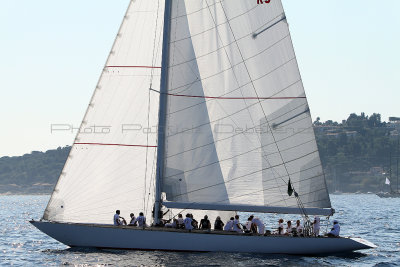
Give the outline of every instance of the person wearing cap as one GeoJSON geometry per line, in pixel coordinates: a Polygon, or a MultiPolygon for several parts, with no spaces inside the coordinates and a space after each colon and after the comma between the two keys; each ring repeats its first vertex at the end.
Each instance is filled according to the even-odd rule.
{"type": "Polygon", "coordinates": [[[327,233],[327,236],[330,237],[339,237],[340,231],[340,226],[337,220],[334,220],[333,223],[334,223],[333,227],[329,233],[327,233]]]}

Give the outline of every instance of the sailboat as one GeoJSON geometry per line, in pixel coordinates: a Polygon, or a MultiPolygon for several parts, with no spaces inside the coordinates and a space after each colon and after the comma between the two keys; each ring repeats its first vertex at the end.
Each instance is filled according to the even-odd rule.
{"type": "Polygon", "coordinates": [[[399,183],[399,151],[400,139],[398,139],[397,146],[396,165],[396,175],[397,181],[396,185],[397,189],[395,191],[393,188],[391,183],[392,179],[392,154],[390,150],[389,159],[389,177],[385,177],[385,185],[389,186],[390,192],[380,192],[375,195],[379,196],[381,198],[396,198],[400,197],[400,192],[398,187],[399,183]]]}
{"type": "Polygon", "coordinates": [[[241,234],[229,232],[174,229],[161,227],[163,220],[172,218],[179,213],[192,213],[196,219],[207,214],[212,222],[218,214],[224,221],[238,212],[296,214],[309,223],[311,215],[331,216],[335,213],[330,201],[312,126],[311,117],[296,59],[286,17],[280,0],[274,0],[261,4],[254,0],[169,0],[161,1],[135,0],[130,3],[69,155],[41,220],[29,221],[37,228],[51,237],[69,246],[124,249],[176,251],[218,251],[233,252],[307,254],[333,253],[374,248],[373,244],[360,238],[295,237],[274,235],[241,234]],[[151,226],[143,228],[112,225],[112,218],[117,208],[124,214],[143,212],[151,226]]]}

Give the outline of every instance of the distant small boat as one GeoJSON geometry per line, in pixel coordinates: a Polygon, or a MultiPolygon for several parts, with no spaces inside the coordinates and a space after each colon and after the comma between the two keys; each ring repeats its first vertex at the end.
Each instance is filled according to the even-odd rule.
{"type": "Polygon", "coordinates": [[[254,0],[205,1],[185,0],[132,0],[130,4],[65,165],[41,221],[30,221],[34,226],[55,239],[69,246],[172,251],[212,251],[293,254],[327,254],[373,248],[373,244],[359,238],[341,238],[312,237],[310,215],[332,216],[334,212],[329,196],[313,129],[312,121],[281,0],[274,0],[267,4],[259,4],[254,0]],[[302,237],[210,231],[171,229],[161,227],[163,221],[184,212],[194,214],[195,219],[206,215],[212,220],[218,215],[226,220],[237,212],[296,214],[305,222],[305,233],[302,237]],[[109,225],[116,209],[126,214],[142,211],[153,226],[145,228],[109,225]]]}

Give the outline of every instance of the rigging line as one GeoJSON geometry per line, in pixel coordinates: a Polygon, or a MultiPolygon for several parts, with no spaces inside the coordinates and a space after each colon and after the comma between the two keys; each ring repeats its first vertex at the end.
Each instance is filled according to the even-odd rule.
{"type": "MultiPolygon", "coordinates": [[[[278,187],[273,187],[271,188],[258,190],[254,191],[244,194],[238,196],[234,196],[220,201],[216,201],[216,203],[225,202],[225,201],[229,201],[232,199],[238,198],[246,196],[251,195],[262,192],[267,192],[271,189],[275,189],[278,187]]],[[[323,190],[323,188],[307,193],[305,193],[305,195],[315,193],[323,190]]],[[[269,201],[268,206],[274,205],[272,204],[280,203],[281,201],[280,199],[279,201],[270,202],[269,201]]],[[[322,175],[319,175],[311,177],[308,179],[312,179],[320,176],[322,175]]],[[[315,201],[305,203],[307,204],[320,201],[321,200],[319,200],[315,201]]],[[[285,200],[289,200],[292,198],[285,198],[285,200]]],[[[268,180],[266,181],[271,181],[272,179],[268,180]]],[[[287,205],[286,205],[286,207],[291,207],[287,205]]]]}
{"type": "MultiPolygon", "coordinates": [[[[228,25],[230,29],[235,42],[240,55],[243,61],[244,61],[244,57],[238,43],[237,43],[236,39],[235,34],[230,23],[224,7],[222,3],[220,3],[222,9],[226,18],[228,21],[228,25]]],[[[251,81],[252,86],[254,91],[258,98],[258,93],[256,89],[248,68],[246,62],[243,62],[244,65],[246,69],[248,76],[251,81]]],[[[280,152],[280,150],[278,144],[276,143],[277,150],[279,151],[280,157],[282,161],[287,174],[289,175],[289,182],[290,180],[290,176],[286,165],[282,155],[280,152]]],[[[270,128],[272,130],[266,115],[264,108],[261,103],[260,99],[258,99],[258,102],[262,111],[267,122],[268,128],[270,128]]],[[[275,137],[272,131],[271,132],[272,138],[273,138],[275,142],[275,137]]]]}
{"type": "MultiPolygon", "coordinates": [[[[205,9],[207,7],[202,7],[204,8],[201,8],[197,10],[193,11],[189,13],[185,13],[185,14],[174,17],[171,17],[171,20],[177,19],[183,17],[188,17],[188,16],[196,13],[201,11],[205,9]]],[[[225,0],[221,0],[219,1],[214,3],[213,5],[215,5],[220,2],[224,1],[225,0]]]]}
{"type": "MultiPolygon", "coordinates": [[[[219,52],[219,50],[225,49],[226,48],[233,44],[235,42],[232,42],[228,44],[218,48],[214,50],[198,56],[192,59],[181,62],[174,65],[170,66],[171,68],[184,64],[188,63],[192,61],[197,60],[204,57],[208,56],[214,53],[219,52]]],[[[245,59],[248,60],[253,58],[269,50],[275,46],[277,44],[289,37],[289,35],[285,35],[274,43],[253,55],[245,59]]],[[[235,66],[241,63],[242,62],[240,62],[232,66],[235,66]]]]}
{"type": "MultiPolygon", "coordinates": [[[[244,57],[240,58],[243,60],[232,65],[228,68],[222,70],[216,73],[210,75],[201,79],[200,81],[203,81],[221,74],[234,68],[235,67],[241,65],[239,64],[244,64],[245,66],[245,62],[255,57],[256,56],[265,52],[277,45],[282,41],[288,37],[289,36],[285,36],[281,39],[280,39],[269,46],[260,52],[253,55],[248,58],[244,59],[244,57]]],[[[170,91],[174,91],[188,86],[192,84],[193,82],[186,84],[171,89],[170,91]]],[[[253,81],[257,80],[265,76],[265,75],[259,77],[255,79],[253,79],[253,81]]],[[[288,60],[288,62],[296,58],[294,57],[288,60]]],[[[187,89],[184,89],[179,92],[180,93],[186,90],[187,89]]],[[[253,83],[251,81],[245,85],[253,83]]],[[[273,72],[275,69],[271,71],[273,72]]],[[[265,74],[268,75],[269,73],[265,74]]],[[[225,49],[225,47],[222,48],[225,49]]]]}
{"type": "MultiPolygon", "coordinates": [[[[212,54],[218,52],[218,51],[226,48],[235,43],[233,42],[231,42],[225,45],[222,45],[222,47],[219,47],[214,50],[213,50],[201,55],[199,55],[194,58],[169,66],[172,67],[170,68],[174,67],[194,61],[212,54]]],[[[280,39],[278,40],[274,43],[246,59],[247,60],[253,58],[258,55],[259,55],[272,48],[275,44],[280,42],[285,39],[289,37],[289,34],[287,34],[280,39]]],[[[251,35],[246,35],[246,36],[239,38],[238,41],[246,37],[251,35]]],[[[214,25],[216,24],[214,21],[214,25]]],[[[189,37],[193,37],[192,35],[189,37]]],[[[216,31],[217,33],[219,32],[217,31],[216,31]]]]}
{"type": "Polygon", "coordinates": [[[307,98],[302,96],[296,97],[226,97],[206,96],[192,95],[178,94],[166,93],[167,95],[181,97],[197,98],[214,99],[233,100],[256,100],[260,99],[267,100],[279,100],[298,99],[302,99],[307,98]]]}
{"type": "MultiPolygon", "coordinates": [[[[293,58],[286,62],[285,62],[271,71],[255,79],[252,80],[255,81],[256,81],[265,77],[274,72],[280,68],[286,65],[295,59],[293,58]]],[[[175,111],[169,114],[172,114],[186,110],[201,104],[206,103],[210,101],[213,101],[213,99],[209,99],[211,100],[206,100],[182,109],[175,111]]],[[[250,82],[248,82],[230,91],[226,92],[219,96],[224,96],[234,92],[250,84],[250,82]]],[[[273,96],[274,96],[286,90],[288,88],[284,88],[277,92],[272,95],[273,96]]],[[[186,91],[186,89],[179,92],[177,93],[180,93],[186,91]]]]}
{"type": "MultiPolygon", "coordinates": [[[[216,25],[218,26],[216,27],[212,27],[201,32],[199,32],[189,36],[190,37],[185,37],[174,41],[174,42],[178,42],[186,40],[203,34],[217,28],[219,26],[226,24],[227,24],[227,21],[226,21],[216,25]]],[[[231,18],[231,20],[233,20],[246,14],[257,8],[260,5],[255,5],[255,6],[248,10],[243,13],[240,14],[231,18]]],[[[245,37],[252,36],[252,32],[251,34],[246,35],[239,38],[238,40],[245,38],[245,37]]],[[[278,16],[268,22],[262,26],[260,28],[269,23],[278,17],[280,16],[278,14],[278,16]]],[[[216,3],[215,4],[221,3],[220,4],[222,5],[221,1],[216,3]]]]}
{"type": "MultiPolygon", "coordinates": [[[[323,171],[325,187],[326,187],[326,194],[328,195],[328,199],[329,198],[329,194],[327,185],[326,181],[325,172],[323,171]]],[[[294,49],[294,45],[291,37],[290,30],[289,32],[289,36],[291,44],[293,48],[293,52],[296,59],[296,53],[294,49]]],[[[301,75],[297,60],[295,61],[300,78],[301,78],[301,75]]],[[[311,116],[311,112],[310,114],[310,119],[311,125],[313,124],[311,116]]],[[[318,154],[318,160],[321,161],[319,154],[319,151],[318,154]]],[[[306,98],[307,107],[308,106],[308,102],[306,98]]],[[[306,95],[305,90],[304,91],[304,95],[306,95]]],[[[330,205],[331,203],[330,198],[329,200],[330,205]]]]}
{"type": "MultiPolygon", "coordinates": [[[[240,109],[232,113],[228,116],[222,117],[213,121],[211,121],[208,123],[204,123],[192,128],[183,130],[184,131],[177,132],[173,134],[168,136],[169,137],[189,131],[194,129],[199,128],[207,124],[214,123],[221,120],[228,118],[228,117],[239,113],[243,111],[248,109],[250,107],[255,106],[260,103],[266,100],[264,99],[258,99],[258,102],[257,102],[246,107],[247,108],[240,109]]],[[[298,83],[301,80],[299,80],[286,87],[287,88],[288,88],[298,83]]]]}
{"type": "MultiPolygon", "coordinates": [[[[222,182],[207,186],[196,189],[180,194],[173,196],[176,197],[183,195],[187,195],[187,194],[199,191],[217,186],[224,184],[226,184],[238,179],[266,170],[281,166],[284,164],[282,163],[274,165],[265,168],[242,175],[234,178],[232,178],[223,182],[222,182]]],[[[301,156],[287,161],[286,163],[293,162],[300,159],[304,158],[317,152],[319,151],[317,150],[315,150],[301,156]]],[[[283,182],[285,182],[287,181],[284,181],[282,178],[283,182]]],[[[285,175],[288,176],[289,176],[289,174],[285,175]]]]}
{"type": "MultiPolygon", "coordinates": [[[[156,47],[157,31],[159,15],[159,11],[160,1],[157,1],[157,10],[156,15],[157,13],[154,35],[153,47],[152,60],[152,64],[153,68],[151,70],[150,85],[150,89],[152,88],[152,84],[153,78],[155,61],[156,47]]],[[[143,198],[143,211],[147,210],[146,209],[146,202],[147,186],[146,188],[147,182],[148,158],[149,135],[149,131],[147,131],[146,136],[146,146],[147,144],[145,158],[146,156],[145,165],[144,185],[143,198]]],[[[150,115],[151,97],[150,90],[148,93],[148,100],[147,121],[147,129],[151,128],[150,127],[150,115]]],[[[149,190],[150,192],[150,187],[149,190]]]]}
{"type": "Polygon", "coordinates": [[[145,145],[139,145],[123,144],[115,144],[99,143],[75,143],[73,144],[80,145],[94,145],[111,146],[118,146],[135,147],[140,147],[151,148],[155,148],[158,146],[151,145],[153,146],[145,145]]]}
{"type": "MultiPolygon", "coordinates": [[[[277,186],[273,187],[268,189],[264,188],[260,190],[253,191],[248,193],[236,196],[235,196],[222,200],[215,201],[215,203],[219,203],[232,200],[233,199],[238,198],[249,195],[253,195],[256,193],[264,192],[268,192],[271,189],[275,189],[279,187],[277,186]]],[[[305,195],[312,194],[321,191],[325,189],[323,188],[319,189],[317,189],[313,191],[306,193],[303,194],[305,195]]],[[[310,180],[321,176],[323,174],[319,174],[314,176],[313,176],[306,179],[304,180],[310,180]]],[[[278,200],[280,201],[269,202],[268,204],[269,206],[278,203],[279,203],[283,200],[278,200]]],[[[327,199],[328,198],[324,198],[324,199],[314,201],[306,202],[306,204],[317,202],[327,199]]],[[[197,203],[198,202],[192,202],[191,204],[190,202],[190,206],[197,203]]],[[[269,180],[263,180],[263,182],[268,181],[272,181],[272,179],[267,179],[269,180]]],[[[285,200],[289,200],[292,198],[285,198],[285,200]]],[[[190,207],[186,207],[184,210],[188,209],[190,207]]],[[[286,207],[292,207],[287,205],[286,207]]],[[[299,209],[303,210],[300,208],[299,208],[299,209]]]]}
{"type": "MultiPolygon", "coordinates": [[[[242,134],[241,132],[234,134],[231,136],[230,136],[216,140],[213,142],[209,143],[196,147],[183,151],[179,152],[169,156],[167,156],[167,158],[172,157],[188,152],[192,151],[196,149],[200,148],[217,143],[218,142],[226,140],[242,134]]],[[[299,133],[301,133],[312,128],[306,128],[290,136],[279,140],[278,142],[282,141],[299,133]]],[[[252,130],[256,128],[257,127],[251,127],[253,128],[248,128],[248,130],[252,130]]],[[[262,123],[258,126],[261,127],[266,123],[262,123]]]]}
{"type": "MultiPolygon", "coordinates": [[[[258,147],[236,155],[228,158],[223,159],[204,165],[188,170],[183,171],[178,174],[167,176],[164,178],[168,178],[177,176],[183,174],[183,173],[192,172],[202,168],[207,167],[211,165],[223,162],[227,160],[229,160],[240,157],[247,154],[263,148],[275,144],[273,143],[268,143],[268,144],[258,147]]],[[[314,139],[310,139],[312,140],[307,141],[292,147],[282,150],[282,152],[284,151],[288,151],[308,143],[314,141],[314,139]]],[[[269,153],[268,156],[271,156],[278,153],[279,152],[272,152],[274,153],[269,153]]],[[[268,160],[267,163],[269,163],[268,160]]]]}

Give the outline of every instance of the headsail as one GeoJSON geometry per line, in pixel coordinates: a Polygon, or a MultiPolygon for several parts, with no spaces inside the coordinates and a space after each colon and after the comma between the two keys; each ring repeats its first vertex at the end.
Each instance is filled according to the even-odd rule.
{"type": "Polygon", "coordinates": [[[228,1],[208,0],[201,1],[173,0],[171,27],[169,79],[164,187],[167,199],[174,202],[187,203],[204,203],[252,205],[279,207],[298,207],[295,195],[298,194],[304,208],[330,208],[331,206],[312,126],[311,118],[284,11],[280,0],[271,1],[268,5],[258,5],[256,1],[232,0],[228,1]],[[287,195],[289,178],[296,194],[291,196],[287,195]]]}
{"type": "Polygon", "coordinates": [[[63,222],[80,222],[111,223],[116,209],[120,209],[123,216],[129,216],[129,212],[144,211],[149,218],[153,207],[155,166],[157,120],[159,95],[148,89],[159,90],[163,17],[164,6],[163,1],[136,0],[131,2],[123,21],[104,69],[94,93],[67,161],[43,216],[45,219],[63,222]]]}

